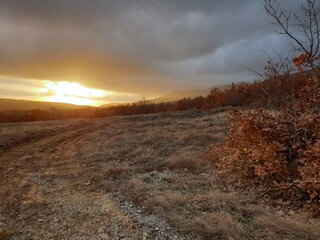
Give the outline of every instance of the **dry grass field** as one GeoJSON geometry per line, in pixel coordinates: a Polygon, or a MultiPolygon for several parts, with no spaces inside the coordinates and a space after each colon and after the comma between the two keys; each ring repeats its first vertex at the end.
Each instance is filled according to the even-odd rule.
{"type": "Polygon", "coordinates": [[[320,239],[320,222],[301,210],[293,210],[284,206],[280,208],[254,195],[233,187],[215,173],[210,154],[211,145],[223,141],[227,127],[226,111],[197,111],[193,110],[184,112],[109,118],[104,119],[0,125],[0,145],[4,146],[0,155],[0,239],[34,239],[163,239],[224,239],[228,240],[245,239],[320,239]]]}
{"type": "Polygon", "coordinates": [[[88,120],[66,120],[62,121],[44,121],[36,122],[14,123],[0,123],[0,152],[4,151],[19,144],[36,140],[43,137],[56,134],[65,130],[69,130],[72,128],[80,126],[84,124],[88,123],[88,120]]]}

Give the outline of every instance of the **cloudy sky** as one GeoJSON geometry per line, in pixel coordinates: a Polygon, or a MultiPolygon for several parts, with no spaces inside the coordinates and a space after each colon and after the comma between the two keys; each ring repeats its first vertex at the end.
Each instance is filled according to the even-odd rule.
{"type": "MultiPolygon", "coordinates": [[[[172,91],[209,88],[213,86],[255,79],[255,75],[241,65],[247,66],[261,72],[266,61],[265,51],[273,55],[273,49],[281,53],[288,53],[289,41],[283,36],[275,34],[275,27],[269,23],[273,20],[265,14],[264,0],[98,0],[0,0],[0,97],[43,100],[73,99],[68,102],[75,102],[77,98],[80,104],[93,104],[93,102],[79,101],[91,99],[96,103],[135,101],[142,97],[153,98],[172,91]]],[[[300,1],[279,0],[282,6],[294,10],[299,8],[300,1]]]]}

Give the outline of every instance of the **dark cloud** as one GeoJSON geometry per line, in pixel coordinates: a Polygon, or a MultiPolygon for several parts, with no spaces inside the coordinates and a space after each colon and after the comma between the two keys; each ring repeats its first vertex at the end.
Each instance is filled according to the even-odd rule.
{"type": "MultiPolygon", "coordinates": [[[[273,27],[268,23],[272,20],[266,16],[263,1],[249,0],[238,1],[234,0],[217,1],[213,0],[76,0],[56,0],[52,1],[34,0],[0,0],[0,75],[29,79],[39,79],[77,81],[86,86],[116,91],[152,95],[172,90],[234,82],[253,78],[253,74],[240,65],[246,65],[260,71],[264,65],[265,57],[263,50],[275,49],[280,52],[287,52],[288,44],[285,38],[273,34],[273,27]]],[[[280,1],[292,9],[296,9],[299,4],[280,1]]]]}

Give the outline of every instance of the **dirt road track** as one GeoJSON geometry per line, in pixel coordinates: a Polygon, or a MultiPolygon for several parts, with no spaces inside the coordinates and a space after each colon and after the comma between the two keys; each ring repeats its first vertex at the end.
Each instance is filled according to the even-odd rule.
{"type": "Polygon", "coordinates": [[[57,133],[52,136],[46,136],[34,141],[26,142],[11,149],[0,155],[0,190],[1,194],[0,201],[0,228],[5,228],[13,234],[13,239],[144,239],[150,237],[160,239],[185,239],[176,233],[162,220],[152,216],[155,225],[143,223],[143,214],[133,206],[126,207],[126,210],[121,209],[121,205],[109,194],[89,190],[85,187],[89,185],[90,173],[85,164],[80,163],[81,151],[78,147],[80,143],[88,144],[87,137],[107,126],[110,122],[95,121],[66,131],[57,133]],[[166,229],[160,229],[156,224],[162,225],[166,229]]]}

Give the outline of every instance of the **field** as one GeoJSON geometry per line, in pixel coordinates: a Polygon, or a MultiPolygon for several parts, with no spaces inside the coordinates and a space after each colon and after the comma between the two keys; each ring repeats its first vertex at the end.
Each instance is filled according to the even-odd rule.
{"type": "Polygon", "coordinates": [[[302,210],[290,208],[285,202],[275,202],[233,186],[219,176],[215,170],[210,150],[214,144],[223,141],[228,123],[226,108],[208,111],[191,110],[177,113],[167,113],[88,120],[54,121],[0,125],[0,239],[126,239],[302,239],[320,239],[320,222],[302,210]]]}

